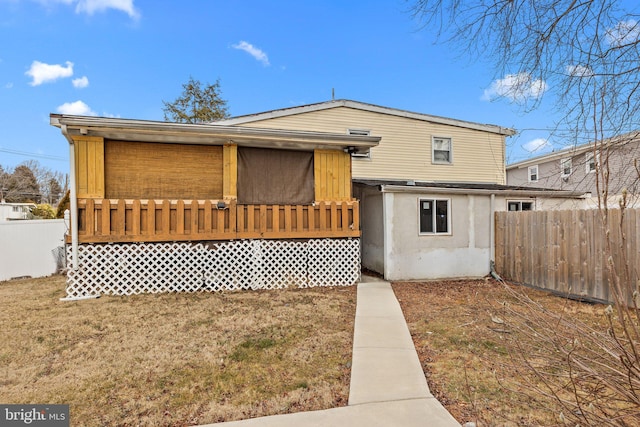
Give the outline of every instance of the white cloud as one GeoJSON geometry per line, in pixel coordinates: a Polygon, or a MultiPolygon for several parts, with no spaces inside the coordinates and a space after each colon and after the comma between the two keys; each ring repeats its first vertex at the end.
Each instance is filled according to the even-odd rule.
{"type": "Polygon", "coordinates": [[[616,46],[621,46],[630,43],[637,42],[640,38],[640,26],[638,22],[632,19],[618,22],[614,27],[607,30],[605,34],[605,38],[609,45],[616,46]]]}
{"type": "Polygon", "coordinates": [[[93,111],[92,111],[90,107],[82,101],[79,100],[74,102],[65,103],[57,107],[57,111],[62,114],[77,115],[94,116],[98,115],[93,111]]]}
{"type": "Polygon", "coordinates": [[[490,101],[500,97],[505,97],[513,101],[522,102],[530,98],[536,99],[542,96],[547,89],[547,83],[540,79],[534,79],[530,73],[524,72],[516,74],[508,74],[502,79],[498,79],[493,82],[488,89],[485,90],[481,99],[490,101]]]}
{"type": "Polygon", "coordinates": [[[89,85],[89,81],[87,77],[85,76],[78,78],[72,80],[72,83],[75,88],[80,88],[78,89],[85,88],[89,85]]]}
{"type": "Polygon", "coordinates": [[[565,67],[566,72],[569,76],[576,77],[590,77],[594,75],[592,70],[590,67],[581,65],[569,65],[565,67]]]}
{"type": "Polygon", "coordinates": [[[30,68],[25,74],[33,78],[30,84],[32,86],[37,86],[41,84],[54,81],[60,78],[66,78],[73,75],[73,63],[67,61],[65,66],[58,64],[48,64],[37,61],[34,60],[30,68]]]}
{"type": "Polygon", "coordinates": [[[522,145],[524,149],[530,152],[546,151],[552,149],[553,145],[545,138],[536,138],[522,145]]]}
{"type": "Polygon", "coordinates": [[[75,10],[76,13],[85,13],[89,15],[92,15],[97,12],[103,12],[109,9],[112,9],[124,12],[134,19],[138,19],[141,15],[134,5],[134,0],[35,0],[45,6],[49,6],[61,3],[67,5],[76,5],[75,10]]]}
{"type": "Polygon", "coordinates": [[[264,66],[268,66],[270,65],[268,57],[266,53],[260,49],[245,41],[241,41],[238,43],[231,46],[235,49],[242,50],[246,52],[252,56],[258,61],[263,63],[264,66]]]}
{"type": "Polygon", "coordinates": [[[13,88],[13,82],[9,82],[7,83],[6,83],[4,87],[7,89],[9,89],[13,88]]]}
{"type": "Polygon", "coordinates": [[[87,13],[88,15],[92,15],[97,12],[103,12],[109,9],[115,9],[127,13],[132,19],[138,19],[140,15],[139,11],[134,6],[134,0],[79,0],[76,7],[76,13],[87,13]]]}
{"type": "Polygon", "coordinates": [[[45,6],[48,6],[54,4],[60,3],[67,4],[71,4],[78,0],[34,0],[41,4],[45,6]]]}

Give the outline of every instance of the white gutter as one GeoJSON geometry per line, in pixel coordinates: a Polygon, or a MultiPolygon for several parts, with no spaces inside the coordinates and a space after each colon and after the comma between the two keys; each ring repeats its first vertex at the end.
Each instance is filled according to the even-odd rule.
{"type": "Polygon", "coordinates": [[[76,184],[75,161],[75,151],[73,139],[68,135],[67,126],[65,125],[61,125],[61,131],[69,143],[70,149],[70,205],[71,227],[72,253],[73,255],[72,270],[78,270],[78,219],[77,215],[78,209],[77,203],[76,184]]]}

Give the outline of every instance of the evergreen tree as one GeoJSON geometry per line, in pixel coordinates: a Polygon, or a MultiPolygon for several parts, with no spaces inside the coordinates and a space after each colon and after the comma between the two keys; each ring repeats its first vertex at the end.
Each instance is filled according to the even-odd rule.
{"type": "Polygon", "coordinates": [[[227,101],[221,98],[219,78],[214,84],[208,84],[203,88],[201,82],[190,77],[189,81],[183,85],[183,94],[173,102],[169,102],[163,101],[164,107],[163,109],[165,121],[171,121],[181,123],[200,123],[209,122],[222,119],[229,117],[227,109],[227,101]]]}

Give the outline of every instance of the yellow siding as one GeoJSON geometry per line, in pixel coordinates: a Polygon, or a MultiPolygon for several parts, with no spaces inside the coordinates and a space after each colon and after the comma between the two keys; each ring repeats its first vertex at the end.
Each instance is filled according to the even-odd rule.
{"type": "Polygon", "coordinates": [[[223,149],[223,197],[226,199],[237,199],[237,169],[238,165],[237,160],[237,145],[225,145],[223,149]]]}
{"type": "Polygon", "coordinates": [[[78,198],[103,198],[105,194],[104,177],[104,142],[102,137],[73,136],[75,156],[76,188],[78,198]]]}
{"type": "Polygon", "coordinates": [[[351,193],[351,179],[350,156],[342,151],[334,150],[315,150],[314,155],[314,175],[315,201],[348,201],[352,200],[351,193]]]}
{"type": "Polygon", "coordinates": [[[347,133],[348,129],[366,129],[371,131],[371,135],[382,137],[379,145],[371,150],[371,159],[353,159],[353,178],[384,179],[408,179],[428,181],[492,183],[505,184],[504,158],[505,136],[478,130],[468,129],[451,125],[437,124],[415,119],[354,109],[347,107],[338,107],[329,109],[247,123],[241,126],[315,131],[324,132],[347,133]],[[432,164],[431,153],[431,136],[452,137],[453,164],[449,165],[432,164]]]}

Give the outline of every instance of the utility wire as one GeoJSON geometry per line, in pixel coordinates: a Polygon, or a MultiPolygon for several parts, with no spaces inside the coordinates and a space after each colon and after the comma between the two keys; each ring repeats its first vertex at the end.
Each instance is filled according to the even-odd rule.
{"type": "Polygon", "coordinates": [[[25,152],[21,151],[2,148],[0,148],[0,152],[4,152],[6,153],[20,155],[28,157],[34,157],[58,161],[67,161],[67,159],[63,157],[50,155],[41,154],[25,152]]]}

